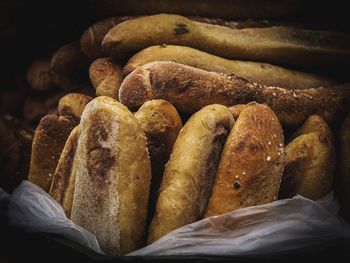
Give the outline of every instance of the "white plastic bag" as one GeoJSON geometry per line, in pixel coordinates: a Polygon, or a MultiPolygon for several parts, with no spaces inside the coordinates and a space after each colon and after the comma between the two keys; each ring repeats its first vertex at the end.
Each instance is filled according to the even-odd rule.
{"type": "Polygon", "coordinates": [[[96,237],[91,233],[75,224],[69,219],[65,215],[63,208],[49,195],[39,187],[27,181],[23,181],[15,190],[12,194],[11,197],[8,209],[9,224],[16,227],[23,229],[29,232],[42,232],[59,234],[67,238],[91,249],[99,253],[103,253],[99,246],[96,237]]]}

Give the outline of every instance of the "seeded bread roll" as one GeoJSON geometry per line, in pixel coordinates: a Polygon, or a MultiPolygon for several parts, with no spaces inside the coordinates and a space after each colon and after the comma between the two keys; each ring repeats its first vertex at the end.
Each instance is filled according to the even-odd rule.
{"type": "Polygon", "coordinates": [[[260,85],[235,76],[229,76],[213,72],[210,72],[180,64],[171,62],[152,62],[138,68],[125,78],[119,90],[119,98],[122,103],[132,110],[137,110],[145,101],[153,99],[165,99],[174,105],[179,112],[184,113],[192,113],[197,111],[204,106],[216,103],[228,106],[232,106],[238,104],[244,104],[254,101],[261,103],[266,103],[275,113],[282,124],[287,126],[298,127],[312,114],[318,114],[330,123],[337,121],[345,113],[350,102],[350,84],[335,88],[327,88],[296,90],[289,90],[281,88],[260,85]]]}
{"type": "Polygon", "coordinates": [[[336,183],[338,195],[340,203],[340,212],[343,217],[350,223],[350,113],[344,120],[339,130],[337,139],[338,153],[338,160],[337,179],[336,183]]]}
{"type": "Polygon", "coordinates": [[[326,122],[320,117],[316,115],[311,115],[306,121],[292,136],[293,140],[286,146],[285,152],[286,154],[284,163],[285,167],[279,195],[280,198],[290,198],[298,194],[310,199],[316,200],[326,195],[331,189],[335,173],[335,152],[334,141],[332,133],[326,122]]]}
{"type": "Polygon", "coordinates": [[[88,102],[92,100],[92,97],[83,94],[77,93],[68,93],[68,94],[64,96],[59,100],[58,107],[58,112],[60,116],[70,116],[74,118],[78,121],[79,121],[82,113],[85,107],[88,103],[88,102]]]}
{"type": "Polygon", "coordinates": [[[205,214],[206,217],[223,214],[240,208],[258,205],[270,202],[277,199],[280,184],[282,177],[284,149],[284,140],[282,128],[276,116],[268,106],[255,103],[249,103],[243,110],[239,116],[225,143],[214,185],[205,214]]]}
{"type": "Polygon", "coordinates": [[[81,118],[79,139],[73,169],[76,174],[76,179],[71,217],[72,221],[86,229],[95,235],[103,251],[108,255],[123,255],[139,248],[144,245],[145,224],[151,176],[151,167],[146,146],[146,138],[138,121],[126,107],[113,99],[108,97],[101,96],[94,99],[87,105],[81,118]]]}
{"type": "Polygon", "coordinates": [[[72,131],[69,136],[66,142],[59,159],[55,172],[53,176],[51,187],[49,193],[63,208],[67,217],[69,218],[71,214],[72,205],[74,193],[76,175],[73,169],[73,165],[79,136],[79,126],[76,126],[72,131]]]}
{"type": "Polygon", "coordinates": [[[222,148],[226,138],[234,122],[232,115],[225,106],[214,104],[205,107],[193,115],[189,119],[181,130],[177,138],[169,161],[166,167],[160,189],[156,205],[156,212],[149,228],[148,239],[148,243],[152,243],[170,231],[201,219],[206,206],[212,185],[220,158],[222,148]]]}
{"type": "Polygon", "coordinates": [[[70,133],[76,125],[76,122],[71,118],[67,116],[63,117],[59,117],[55,115],[46,115],[41,120],[35,131],[32,148],[28,180],[37,185],[47,192],[49,192],[52,180],[57,164],[66,141],[70,133]]]}
{"type": "Polygon", "coordinates": [[[190,47],[170,45],[161,45],[148,47],[142,50],[129,59],[123,70],[124,77],[129,74],[138,67],[153,61],[172,61],[178,63],[187,65],[205,70],[231,75],[232,74],[244,78],[250,81],[269,86],[277,86],[289,89],[299,89],[323,87],[335,85],[337,83],[326,78],[298,71],[280,67],[265,63],[254,62],[225,59],[190,47]]]}
{"type": "Polygon", "coordinates": [[[122,67],[111,59],[109,58],[99,58],[93,62],[90,66],[89,71],[89,76],[92,83],[96,91],[96,96],[107,96],[118,100],[119,89],[123,79],[122,74],[122,67]]]}
{"type": "Polygon", "coordinates": [[[350,65],[350,35],[340,33],[297,28],[282,26],[276,26],[264,28],[255,28],[233,29],[228,27],[208,24],[194,21],[182,16],[167,14],[157,14],[157,15],[141,17],[125,21],[112,28],[103,39],[102,45],[106,54],[115,59],[123,59],[147,47],[154,45],[169,44],[187,46],[222,57],[229,59],[238,59],[272,63],[276,65],[287,65],[315,70],[315,68],[332,69],[350,65]]]}
{"type": "Polygon", "coordinates": [[[174,145],[175,141],[182,126],[182,121],[175,107],[170,103],[164,100],[152,100],[146,102],[135,114],[135,116],[141,124],[141,127],[147,138],[147,147],[150,155],[152,175],[150,192],[148,214],[149,221],[151,220],[154,214],[157,193],[162,179],[165,166],[168,161],[174,145]]]}

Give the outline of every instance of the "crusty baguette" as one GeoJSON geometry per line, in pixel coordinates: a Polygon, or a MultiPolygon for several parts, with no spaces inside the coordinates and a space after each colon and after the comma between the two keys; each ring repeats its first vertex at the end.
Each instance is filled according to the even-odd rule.
{"type": "Polygon", "coordinates": [[[76,122],[71,118],[67,116],[63,117],[59,117],[55,115],[46,115],[41,120],[35,131],[32,147],[29,175],[28,176],[28,180],[37,185],[49,193],[49,191],[54,173],[60,156],[66,141],[72,129],[76,126],[76,122]]]}
{"type": "Polygon", "coordinates": [[[337,140],[338,160],[337,158],[338,164],[337,173],[336,188],[340,203],[340,213],[350,224],[350,113],[344,120],[338,132],[337,140]]]}
{"type": "Polygon", "coordinates": [[[234,75],[245,78],[250,81],[269,86],[276,86],[291,89],[297,89],[314,88],[322,86],[334,86],[336,82],[332,81],[327,78],[284,68],[265,63],[252,62],[235,60],[229,60],[198,50],[189,47],[170,45],[162,45],[158,46],[152,46],[144,49],[137,53],[128,61],[123,70],[123,75],[125,76],[129,74],[138,67],[153,61],[171,61],[210,71],[227,74],[228,75],[234,75]]]}
{"type": "Polygon", "coordinates": [[[250,18],[275,19],[284,18],[282,19],[293,18],[305,10],[305,5],[304,1],[298,0],[265,0],[263,3],[258,0],[252,0],[248,1],[244,0],[200,0],[177,0],[175,5],[172,0],[150,0],[146,1],[132,0],[99,0],[95,11],[102,16],[111,15],[136,15],[155,14],[165,12],[186,15],[197,15],[207,17],[218,17],[231,19],[250,18]]]}
{"type": "Polygon", "coordinates": [[[307,198],[315,200],[325,196],[331,189],[335,173],[335,152],[334,141],[332,133],[326,122],[320,117],[316,115],[311,115],[305,122],[292,136],[293,140],[286,146],[285,151],[286,154],[284,163],[285,167],[283,177],[279,194],[279,198],[290,198],[297,194],[299,194],[307,198]]]}
{"type": "Polygon", "coordinates": [[[109,97],[102,96],[94,99],[87,105],[81,118],[79,140],[73,169],[76,174],[76,180],[71,217],[72,221],[96,235],[98,241],[103,251],[109,255],[123,255],[139,248],[143,245],[145,229],[145,224],[151,176],[151,167],[146,146],[146,138],[137,120],[126,107],[109,97]]]}
{"type": "Polygon", "coordinates": [[[79,135],[79,126],[76,126],[71,132],[66,142],[61,154],[52,180],[51,187],[49,193],[63,208],[67,217],[69,218],[71,214],[72,205],[74,193],[75,183],[76,176],[73,167],[75,156],[79,135]]]}
{"type": "Polygon", "coordinates": [[[101,57],[105,57],[105,56],[102,50],[102,41],[106,33],[114,26],[130,18],[130,17],[126,16],[121,17],[110,17],[100,20],[93,24],[83,32],[80,40],[80,44],[81,48],[85,55],[93,59],[96,59],[101,57]]]}
{"type": "Polygon", "coordinates": [[[91,62],[91,61],[81,50],[79,42],[72,42],[63,46],[56,51],[53,55],[51,60],[50,67],[54,81],[60,87],[67,90],[71,90],[76,89],[80,87],[86,86],[88,81],[88,68],[91,62]]]}
{"type": "Polygon", "coordinates": [[[127,20],[113,27],[105,36],[102,43],[105,53],[109,56],[116,59],[124,59],[134,53],[151,45],[170,44],[186,46],[194,48],[229,59],[239,59],[266,62],[278,65],[288,65],[314,69],[319,68],[328,69],[341,66],[348,66],[350,62],[350,35],[340,33],[279,26],[264,28],[255,28],[233,29],[228,27],[196,22],[182,16],[166,14],[161,14],[127,20]]]}
{"type": "Polygon", "coordinates": [[[60,116],[70,116],[74,118],[79,121],[82,113],[85,107],[92,99],[92,97],[83,94],[77,93],[68,93],[68,94],[64,96],[59,100],[58,107],[58,112],[60,116]]]}
{"type": "Polygon", "coordinates": [[[90,66],[89,71],[89,76],[92,83],[96,91],[96,96],[107,96],[118,100],[119,89],[123,79],[122,74],[122,67],[111,59],[109,58],[99,58],[93,62],[90,66]]]}
{"type": "Polygon", "coordinates": [[[50,67],[50,63],[51,59],[48,57],[42,57],[44,58],[39,58],[35,60],[34,61],[30,66],[27,72],[27,80],[30,87],[36,90],[41,91],[45,91],[54,89],[56,86],[50,67]]]}
{"type": "Polygon", "coordinates": [[[242,111],[228,137],[224,147],[215,181],[205,215],[206,217],[218,215],[244,207],[257,205],[267,203],[277,199],[281,178],[282,180],[284,148],[283,144],[284,140],[282,128],[276,116],[272,110],[265,105],[254,103],[250,103],[242,111]]]}
{"type": "Polygon", "coordinates": [[[141,106],[145,101],[153,99],[164,99],[169,101],[176,107],[179,112],[188,113],[192,113],[207,105],[215,103],[231,106],[238,104],[245,104],[252,101],[256,101],[260,103],[265,103],[270,106],[277,116],[281,123],[287,126],[297,127],[303,123],[307,117],[313,114],[317,114],[324,118],[327,122],[333,122],[340,118],[349,105],[350,89],[349,84],[338,88],[329,88],[294,90],[289,90],[281,88],[260,85],[235,76],[229,76],[213,72],[210,72],[184,65],[171,62],[152,62],[140,67],[127,76],[124,80],[119,91],[119,98],[121,102],[131,109],[135,110],[141,106]]]}
{"type": "Polygon", "coordinates": [[[148,239],[148,243],[152,243],[169,232],[175,229],[200,219],[206,207],[212,185],[220,158],[222,148],[226,138],[234,122],[233,118],[229,111],[225,106],[214,104],[205,107],[191,116],[179,133],[170,158],[165,170],[156,205],[156,212],[149,228],[148,239]]]}
{"type": "Polygon", "coordinates": [[[168,161],[174,145],[175,141],[182,126],[182,121],[175,107],[170,103],[164,100],[152,100],[144,103],[140,109],[135,114],[135,116],[141,124],[141,127],[147,138],[147,147],[150,155],[152,175],[149,199],[148,214],[148,221],[152,219],[154,213],[157,194],[163,175],[165,165],[168,161]]]}

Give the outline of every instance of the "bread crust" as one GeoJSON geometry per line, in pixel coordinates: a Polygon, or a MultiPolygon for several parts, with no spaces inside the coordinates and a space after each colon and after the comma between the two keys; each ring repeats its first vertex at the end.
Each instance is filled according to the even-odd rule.
{"type": "Polygon", "coordinates": [[[73,169],[76,174],[76,180],[71,217],[72,221],[96,235],[98,241],[103,251],[109,255],[123,255],[139,248],[143,245],[151,174],[151,168],[146,145],[146,138],[137,120],[126,107],[109,97],[102,96],[94,99],[87,105],[83,113],[80,124],[80,134],[73,169]]]}
{"type": "Polygon", "coordinates": [[[124,59],[138,51],[152,45],[169,44],[187,46],[219,56],[230,59],[238,59],[265,62],[277,65],[287,65],[310,69],[321,68],[333,69],[349,65],[350,55],[350,35],[340,33],[305,29],[281,26],[276,26],[264,28],[255,28],[233,29],[228,27],[197,22],[191,20],[183,16],[166,14],[157,14],[159,15],[148,16],[127,20],[115,26],[107,33],[102,42],[103,49],[107,55],[116,59],[124,59]]]}
{"type": "Polygon", "coordinates": [[[176,139],[180,130],[182,127],[182,121],[175,107],[170,103],[164,100],[152,100],[144,103],[140,109],[135,114],[135,116],[140,123],[143,130],[147,138],[147,147],[149,152],[151,163],[152,176],[150,190],[148,212],[148,222],[151,220],[154,214],[156,200],[159,187],[162,179],[165,166],[169,159],[176,139]]]}
{"type": "Polygon", "coordinates": [[[76,175],[73,169],[73,165],[75,157],[79,135],[79,126],[76,126],[71,132],[65,144],[59,159],[52,181],[49,193],[63,208],[67,217],[70,218],[71,212],[74,193],[76,175]]]}
{"type": "Polygon", "coordinates": [[[85,107],[92,99],[92,97],[83,94],[77,93],[68,93],[68,94],[64,96],[59,100],[58,107],[58,112],[60,116],[70,116],[74,118],[78,121],[79,121],[83,111],[85,107]]]}
{"type": "Polygon", "coordinates": [[[66,141],[71,131],[76,125],[76,121],[67,116],[63,116],[59,117],[55,115],[46,115],[41,120],[35,131],[33,140],[28,180],[37,185],[47,192],[49,192],[52,180],[57,164],[66,141]]]}
{"type": "Polygon", "coordinates": [[[213,104],[205,107],[193,115],[189,119],[181,130],[177,138],[169,161],[166,166],[157,201],[155,215],[149,228],[148,239],[148,244],[153,242],[174,229],[199,220],[202,216],[207,203],[212,185],[216,172],[224,142],[234,122],[234,120],[226,106],[213,104]]]}
{"type": "Polygon", "coordinates": [[[244,109],[239,116],[225,143],[215,181],[205,214],[206,217],[223,214],[244,207],[258,205],[270,202],[277,199],[281,178],[282,180],[284,148],[283,141],[284,141],[282,128],[276,116],[270,108],[265,105],[254,103],[250,103],[244,109]]]}
{"type": "Polygon", "coordinates": [[[89,77],[96,91],[96,96],[107,96],[117,100],[119,100],[118,93],[119,95],[119,89],[123,79],[122,74],[122,67],[117,63],[110,58],[99,58],[94,61],[90,66],[89,71],[89,77]]]}
{"type": "Polygon", "coordinates": [[[27,79],[28,83],[32,89],[40,91],[45,91],[54,89],[56,86],[51,70],[50,65],[51,58],[47,57],[43,57],[37,59],[32,63],[28,69],[27,74],[27,79]]]}
{"type": "Polygon", "coordinates": [[[254,101],[261,103],[266,103],[275,113],[282,124],[286,126],[297,127],[303,123],[310,115],[317,114],[324,118],[328,123],[332,123],[338,120],[345,112],[349,104],[350,92],[350,86],[346,85],[336,88],[326,88],[295,90],[289,90],[277,87],[273,87],[260,85],[235,76],[229,76],[213,72],[210,72],[180,64],[171,62],[152,62],[140,67],[127,76],[124,80],[119,91],[119,97],[120,101],[131,109],[135,110],[141,106],[145,101],[153,99],[164,99],[169,101],[176,107],[179,112],[188,113],[192,113],[197,111],[204,106],[216,103],[228,106],[232,106],[238,104],[244,104],[254,101]]]}
{"type": "Polygon", "coordinates": [[[290,198],[297,194],[299,194],[309,199],[316,200],[326,195],[331,189],[335,173],[335,150],[333,134],[325,121],[320,117],[316,115],[311,115],[305,122],[292,136],[292,140],[287,144],[285,151],[286,155],[284,163],[285,167],[279,195],[280,198],[290,198]]]}
{"type": "Polygon", "coordinates": [[[161,45],[148,47],[142,50],[129,59],[123,70],[123,75],[126,76],[138,67],[150,62],[159,61],[172,61],[178,63],[187,65],[205,70],[231,75],[235,75],[246,79],[250,81],[269,86],[276,86],[291,89],[299,89],[323,87],[335,85],[337,83],[324,77],[285,68],[265,63],[225,59],[190,47],[170,45],[161,45]]]}

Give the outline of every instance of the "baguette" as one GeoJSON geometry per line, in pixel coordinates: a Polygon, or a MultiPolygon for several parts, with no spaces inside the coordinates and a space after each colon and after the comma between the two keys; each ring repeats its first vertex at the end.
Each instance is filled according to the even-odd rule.
{"type": "Polygon", "coordinates": [[[169,44],[187,46],[229,59],[239,59],[266,62],[278,65],[287,65],[313,69],[332,69],[336,67],[349,66],[350,56],[350,35],[341,33],[304,29],[281,26],[276,26],[265,28],[254,28],[234,29],[223,26],[213,25],[193,21],[182,16],[166,14],[149,16],[132,19],[122,22],[111,29],[104,38],[102,44],[104,50],[107,55],[116,59],[124,59],[138,51],[152,45],[169,44]]]}
{"type": "Polygon", "coordinates": [[[112,98],[118,100],[119,89],[123,79],[122,74],[122,68],[120,65],[109,58],[99,58],[93,62],[90,66],[89,71],[89,76],[92,83],[96,91],[96,96],[107,96],[112,98]]]}
{"type": "Polygon", "coordinates": [[[82,113],[85,107],[88,103],[88,102],[92,100],[92,97],[83,94],[77,93],[68,93],[68,94],[64,96],[59,100],[58,107],[58,114],[61,116],[70,116],[75,119],[79,122],[82,113]]]}
{"type": "Polygon", "coordinates": [[[265,105],[254,103],[250,103],[242,111],[228,137],[224,147],[215,181],[205,214],[206,217],[223,214],[240,208],[267,203],[277,199],[280,184],[282,177],[284,148],[283,143],[284,141],[282,128],[276,116],[270,108],[265,105]]]}
{"type": "Polygon", "coordinates": [[[226,138],[234,122],[234,120],[228,109],[221,105],[214,104],[205,107],[193,115],[189,119],[181,130],[177,138],[169,161],[166,167],[160,189],[156,205],[156,212],[149,228],[148,239],[148,243],[152,243],[169,232],[185,225],[199,220],[202,216],[207,203],[212,185],[220,158],[222,148],[226,138]]]}
{"type": "Polygon", "coordinates": [[[75,157],[76,150],[79,136],[79,126],[76,126],[71,132],[66,142],[59,159],[55,172],[53,176],[51,187],[49,193],[63,208],[67,217],[70,218],[71,212],[74,193],[76,175],[73,169],[73,164],[75,157]]]}
{"type": "Polygon", "coordinates": [[[72,221],[94,234],[104,252],[109,255],[124,255],[143,246],[151,172],[151,167],[146,146],[146,139],[137,120],[127,108],[111,98],[102,96],[91,101],[86,107],[81,118],[79,139],[76,154],[76,159],[73,165],[73,170],[76,174],[76,179],[71,217],[72,221]]]}
{"type": "Polygon", "coordinates": [[[337,173],[336,188],[340,203],[340,213],[350,224],[350,162],[350,113],[344,120],[338,132],[337,140],[338,152],[338,166],[337,173]]]}
{"type": "Polygon", "coordinates": [[[232,106],[238,104],[245,104],[249,102],[254,101],[261,103],[266,103],[275,113],[282,124],[291,127],[299,127],[311,114],[317,114],[324,118],[327,122],[332,123],[342,117],[349,104],[350,92],[350,88],[349,84],[343,86],[338,88],[327,88],[296,90],[289,90],[281,88],[260,85],[235,76],[229,76],[213,72],[210,72],[184,65],[171,62],[152,62],[140,67],[127,76],[124,80],[119,91],[119,97],[120,101],[132,110],[137,110],[145,101],[153,99],[165,99],[174,105],[180,113],[192,113],[198,110],[204,106],[216,103],[228,106],[232,106]]]}
{"type": "Polygon", "coordinates": [[[60,156],[66,141],[72,129],[76,126],[76,122],[71,118],[66,116],[64,117],[59,117],[55,115],[46,115],[41,120],[35,131],[33,140],[32,149],[28,179],[31,182],[37,185],[47,192],[49,192],[53,176],[60,156]]]}
{"type": "Polygon", "coordinates": [[[147,138],[147,147],[150,155],[152,175],[149,199],[148,217],[148,221],[153,218],[158,189],[162,179],[165,166],[168,161],[174,145],[175,141],[182,126],[182,122],[180,117],[174,106],[170,103],[164,100],[152,100],[144,103],[140,109],[135,114],[135,116],[140,123],[143,130],[147,138]]]}
{"type": "Polygon", "coordinates": [[[316,200],[326,195],[331,189],[335,173],[335,152],[334,141],[332,133],[326,122],[320,117],[316,115],[311,115],[305,122],[292,136],[293,140],[286,146],[285,152],[286,154],[284,163],[285,167],[279,195],[279,198],[290,198],[298,194],[310,199],[316,200]]]}
{"type": "Polygon", "coordinates": [[[169,45],[161,45],[159,46],[152,46],[142,50],[129,59],[123,70],[123,75],[126,76],[138,67],[153,61],[172,61],[178,63],[187,65],[209,71],[227,74],[228,75],[236,75],[250,81],[269,86],[277,86],[289,89],[297,89],[314,88],[322,86],[333,86],[337,83],[324,77],[314,75],[284,68],[265,63],[252,62],[235,60],[229,60],[198,50],[189,47],[169,45]]]}
{"type": "Polygon", "coordinates": [[[51,59],[47,57],[42,57],[44,58],[39,58],[34,61],[30,66],[27,72],[27,79],[28,83],[32,89],[40,91],[45,91],[54,89],[56,86],[50,67],[50,63],[51,59]]]}
{"type": "Polygon", "coordinates": [[[60,87],[67,90],[71,90],[86,86],[88,82],[88,68],[91,62],[91,61],[81,50],[80,46],[78,42],[72,42],[63,46],[56,51],[53,55],[51,60],[50,67],[55,83],[60,87]]]}

